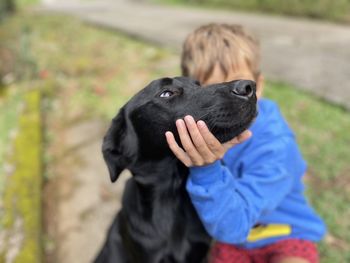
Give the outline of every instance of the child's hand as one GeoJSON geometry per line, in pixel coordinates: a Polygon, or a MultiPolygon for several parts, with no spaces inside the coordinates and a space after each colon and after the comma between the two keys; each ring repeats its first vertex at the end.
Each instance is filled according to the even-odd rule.
{"type": "Polygon", "coordinates": [[[184,120],[180,119],[176,121],[177,128],[182,145],[184,149],[179,146],[175,140],[173,133],[168,131],[165,133],[168,144],[170,148],[177,158],[188,167],[195,166],[201,166],[210,164],[220,159],[222,159],[227,150],[251,137],[252,134],[248,129],[236,137],[225,143],[221,144],[211,132],[203,121],[199,121],[196,123],[192,116],[186,116],[184,120]]]}

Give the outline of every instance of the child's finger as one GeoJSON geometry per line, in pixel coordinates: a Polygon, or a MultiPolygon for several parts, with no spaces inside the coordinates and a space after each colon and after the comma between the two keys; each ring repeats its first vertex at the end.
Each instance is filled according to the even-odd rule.
{"type": "Polygon", "coordinates": [[[189,157],[186,153],[177,143],[172,132],[168,131],[165,134],[167,142],[169,146],[169,147],[174,154],[185,166],[189,167],[193,165],[192,162],[189,157]]]}
{"type": "Polygon", "coordinates": [[[184,119],[192,140],[196,148],[196,149],[202,157],[206,163],[210,163],[215,161],[215,156],[208,147],[199,130],[195,121],[192,116],[186,116],[184,119]]]}
{"type": "Polygon", "coordinates": [[[234,146],[243,142],[248,139],[252,136],[252,132],[248,130],[246,130],[240,134],[229,141],[223,144],[226,149],[232,148],[234,146]]]}
{"type": "Polygon", "coordinates": [[[224,153],[223,148],[221,144],[217,139],[209,130],[204,121],[201,120],[197,122],[198,127],[200,132],[208,147],[217,157],[222,158],[225,152],[224,153]]]}
{"type": "Polygon", "coordinates": [[[238,139],[239,143],[241,143],[245,141],[251,137],[252,136],[252,132],[249,130],[245,130],[245,131],[241,133],[241,134],[237,136],[237,141],[238,139]]]}
{"type": "Polygon", "coordinates": [[[183,147],[186,152],[194,165],[201,165],[203,164],[203,160],[193,144],[189,134],[185,123],[183,119],[177,119],[176,124],[180,139],[183,147]]]}

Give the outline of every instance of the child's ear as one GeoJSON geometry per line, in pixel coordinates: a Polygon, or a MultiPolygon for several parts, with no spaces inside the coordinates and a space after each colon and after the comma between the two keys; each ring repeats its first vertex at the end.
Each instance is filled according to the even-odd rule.
{"type": "Polygon", "coordinates": [[[264,76],[261,74],[260,73],[256,80],[256,95],[259,100],[262,97],[264,88],[264,76]]]}

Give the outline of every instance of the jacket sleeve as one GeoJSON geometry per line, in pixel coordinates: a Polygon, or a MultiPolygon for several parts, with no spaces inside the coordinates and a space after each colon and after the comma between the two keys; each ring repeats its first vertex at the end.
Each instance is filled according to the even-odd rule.
{"type": "Polygon", "coordinates": [[[267,143],[258,147],[242,160],[243,169],[238,177],[238,171],[230,171],[218,161],[210,165],[202,167],[194,167],[190,169],[189,178],[187,182],[187,190],[194,206],[208,233],[215,239],[226,243],[237,244],[246,241],[250,230],[256,223],[261,214],[275,209],[292,188],[295,178],[295,165],[305,165],[298,150],[293,137],[286,136],[277,140],[273,144],[267,143]]]}

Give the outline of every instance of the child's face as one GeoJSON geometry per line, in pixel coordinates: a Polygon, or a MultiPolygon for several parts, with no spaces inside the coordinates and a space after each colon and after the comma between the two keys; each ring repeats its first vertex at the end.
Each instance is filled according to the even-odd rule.
{"type": "Polygon", "coordinates": [[[225,77],[225,75],[218,64],[215,66],[212,75],[201,85],[206,85],[218,83],[226,82],[239,79],[243,79],[256,81],[257,93],[257,97],[260,98],[262,94],[263,84],[263,78],[261,74],[259,75],[258,79],[255,79],[253,74],[249,67],[248,67],[246,63],[241,63],[241,65],[234,70],[231,70],[225,77]]]}

